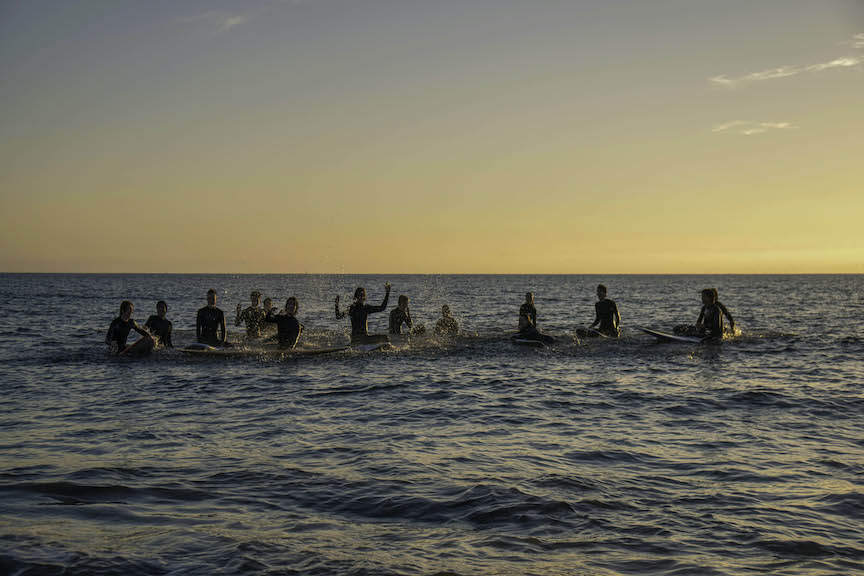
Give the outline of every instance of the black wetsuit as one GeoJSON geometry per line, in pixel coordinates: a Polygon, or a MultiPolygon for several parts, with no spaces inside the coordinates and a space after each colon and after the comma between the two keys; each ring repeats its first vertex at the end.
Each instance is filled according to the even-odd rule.
{"type": "Polygon", "coordinates": [[[608,299],[604,299],[595,303],[595,320],[591,327],[593,327],[599,323],[597,331],[607,336],[616,337],[619,335],[615,320],[618,315],[617,306],[614,301],[608,299]]]}
{"type": "Polygon", "coordinates": [[[145,324],[145,326],[151,333],[163,346],[173,348],[171,337],[173,326],[171,322],[166,319],[161,318],[157,315],[151,315],[145,324]]]}
{"type": "Polygon", "coordinates": [[[301,330],[301,325],[296,317],[285,314],[274,314],[272,310],[264,317],[264,322],[276,324],[278,332],[277,336],[279,348],[285,348],[289,349],[294,347],[298,341],[301,330]]]}
{"type": "Polygon", "coordinates": [[[703,320],[702,325],[705,331],[706,336],[713,338],[722,338],[723,334],[723,315],[720,307],[716,303],[703,306],[700,316],[703,320]]]}
{"type": "Polygon", "coordinates": [[[438,334],[448,334],[453,335],[458,333],[458,324],[455,319],[450,316],[442,317],[437,323],[434,331],[438,334]]]}
{"type": "Polygon", "coordinates": [[[243,310],[236,318],[235,325],[240,326],[242,321],[246,323],[246,334],[248,339],[258,339],[262,337],[261,330],[266,314],[262,308],[250,306],[243,310]]]}
{"type": "Polygon", "coordinates": [[[352,331],[352,336],[363,336],[368,335],[368,314],[380,312],[386,309],[389,298],[389,292],[387,292],[381,305],[377,306],[373,306],[361,303],[355,302],[349,306],[345,312],[339,312],[338,302],[336,305],[336,318],[344,318],[346,315],[351,317],[352,331]]]}
{"type": "Polygon", "coordinates": [[[198,310],[196,324],[197,342],[214,346],[219,346],[225,343],[218,334],[221,329],[223,338],[225,337],[224,326],[224,314],[222,310],[216,307],[206,306],[198,310]]]}
{"type": "Polygon", "coordinates": [[[531,322],[536,328],[537,322],[536,318],[537,314],[535,306],[526,302],[521,305],[520,310],[520,315],[525,314],[530,318],[531,322]]]}
{"type": "Polygon", "coordinates": [[[405,323],[410,330],[413,326],[413,325],[410,315],[410,311],[403,312],[402,309],[397,307],[390,313],[389,320],[389,334],[402,334],[402,324],[405,323]]]}
{"type": "Polygon", "coordinates": [[[127,342],[130,331],[138,327],[137,323],[131,318],[127,321],[123,321],[120,317],[116,317],[111,323],[107,332],[105,341],[109,346],[116,342],[118,346],[118,353],[124,350],[127,346],[127,342]]]}

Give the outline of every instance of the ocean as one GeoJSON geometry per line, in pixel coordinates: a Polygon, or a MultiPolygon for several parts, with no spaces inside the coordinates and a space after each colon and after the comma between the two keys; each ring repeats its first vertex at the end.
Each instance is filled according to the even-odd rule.
{"type": "MultiPolygon", "coordinates": [[[[332,575],[813,574],[864,573],[864,275],[589,276],[585,275],[2,275],[0,286],[0,574],[313,574],[332,575]],[[288,295],[299,298],[303,346],[333,346],[348,342],[349,322],[333,317],[333,297],[348,305],[355,287],[365,286],[372,304],[380,303],[388,280],[393,286],[388,313],[401,293],[410,296],[414,321],[431,328],[448,303],[462,331],[456,339],[421,338],[392,350],[299,357],[200,358],[165,349],[145,358],[116,358],[105,353],[104,334],[124,298],[135,303],[134,319],[143,324],[160,299],[168,302],[176,347],[193,342],[195,314],[210,287],[216,289],[234,341],[243,333],[233,325],[235,307],[257,289],[283,307],[288,295]],[[742,333],[717,345],[661,343],[637,330],[696,322],[704,287],[716,287],[742,333]],[[624,336],[619,340],[576,340],[573,331],[592,322],[596,284],[603,282],[620,309],[624,336]],[[526,291],[534,291],[540,329],[558,338],[551,348],[521,348],[509,342],[526,291]]],[[[387,312],[370,316],[370,332],[386,332],[387,312]]]]}

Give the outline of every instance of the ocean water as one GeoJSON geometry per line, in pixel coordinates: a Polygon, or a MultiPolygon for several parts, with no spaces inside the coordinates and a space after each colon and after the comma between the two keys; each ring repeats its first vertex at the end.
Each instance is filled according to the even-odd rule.
{"type": "MultiPolygon", "coordinates": [[[[0,574],[345,574],[452,575],[595,574],[836,574],[864,572],[864,276],[412,276],[0,275],[0,574]],[[421,339],[393,350],[309,357],[191,358],[169,349],[140,360],[107,356],[103,336],[122,299],[132,299],[140,323],[153,313],[157,299],[167,300],[177,346],[193,341],[195,314],[210,287],[217,289],[235,340],[234,309],[255,287],[282,305],[290,294],[300,298],[305,346],[326,346],[347,342],[348,321],[333,318],[332,299],[338,293],[347,305],[356,286],[366,286],[371,304],[381,300],[385,281],[393,283],[392,308],[399,294],[409,294],[414,322],[434,325],[441,304],[449,304],[463,331],[455,340],[421,339]],[[696,321],[700,288],[714,286],[735,317],[742,335],[717,345],[661,344],[636,330],[643,325],[661,329],[696,321]],[[621,311],[624,336],[620,341],[577,341],[573,330],[593,320],[594,287],[603,281],[621,311]],[[518,348],[508,341],[526,290],[535,291],[539,328],[559,338],[551,349],[518,348]]],[[[386,313],[371,316],[370,330],[384,332],[386,313]]]]}

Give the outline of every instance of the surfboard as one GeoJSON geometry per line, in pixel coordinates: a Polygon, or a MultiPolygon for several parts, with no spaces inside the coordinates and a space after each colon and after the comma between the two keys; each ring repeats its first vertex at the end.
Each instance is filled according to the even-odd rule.
{"type": "Polygon", "coordinates": [[[608,339],[609,337],[608,335],[604,334],[597,330],[589,327],[590,328],[576,328],[576,335],[579,337],[595,337],[599,338],[608,339]]]}
{"type": "Polygon", "coordinates": [[[688,343],[700,343],[704,341],[704,337],[687,336],[671,334],[666,333],[642,327],[639,329],[647,334],[655,337],[661,341],[688,343]]]}
{"type": "Polygon", "coordinates": [[[202,344],[194,344],[178,350],[188,355],[199,356],[222,357],[279,357],[310,356],[333,353],[348,350],[348,346],[331,347],[321,348],[297,348],[290,350],[281,350],[277,348],[269,348],[265,349],[259,348],[220,348],[202,344]]]}
{"type": "Polygon", "coordinates": [[[140,339],[128,346],[117,355],[120,356],[142,356],[149,355],[155,347],[155,343],[153,339],[144,337],[141,337],[140,339]]]}
{"type": "Polygon", "coordinates": [[[388,342],[378,342],[380,343],[362,344],[358,344],[350,346],[351,349],[360,351],[369,352],[381,349],[385,349],[393,346],[388,342]]]}
{"type": "Polygon", "coordinates": [[[547,345],[546,343],[540,340],[533,339],[529,339],[513,337],[511,340],[514,344],[523,346],[540,347],[546,347],[547,345]]]}

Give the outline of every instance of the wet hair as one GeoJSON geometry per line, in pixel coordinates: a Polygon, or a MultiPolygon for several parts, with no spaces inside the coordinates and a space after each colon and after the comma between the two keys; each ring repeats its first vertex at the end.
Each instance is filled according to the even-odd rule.
{"type": "Polygon", "coordinates": [[[128,308],[133,308],[133,304],[132,302],[128,300],[123,300],[125,301],[121,302],[120,308],[120,312],[121,316],[128,308]]]}
{"type": "Polygon", "coordinates": [[[715,303],[717,299],[715,290],[710,288],[706,288],[708,289],[703,289],[701,292],[702,296],[706,296],[712,303],[715,303]]]}
{"type": "Polygon", "coordinates": [[[263,302],[265,305],[269,302],[271,304],[272,304],[272,300],[269,296],[268,298],[265,298],[263,302]]]}
{"type": "Polygon", "coordinates": [[[207,291],[207,296],[208,296],[212,294],[215,295],[213,296],[217,295],[217,291],[214,289],[212,288],[207,291]]]}
{"type": "Polygon", "coordinates": [[[407,305],[408,301],[409,303],[409,298],[405,295],[400,295],[398,301],[398,302],[400,306],[403,302],[407,305]]]}
{"type": "Polygon", "coordinates": [[[444,305],[442,305],[442,315],[446,315],[450,313],[450,309],[448,305],[446,304],[444,305]]]}
{"type": "Polygon", "coordinates": [[[164,306],[167,312],[168,307],[167,303],[165,301],[161,300],[157,302],[156,306],[157,310],[162,306],[164,306]]]}
{"type": "Polygon", "coordinates": [[[261,292],[257,290],[253,290],[250,295],[250,296],[252,299],[261,297],[261,292]]]}
{"type": "Polygon", "coordinates": [[[711,288],[711,289],[713,293],[715,302],[718,301],[719,301],[719,296],[718,292],[716,288],[711,288]]]}
{"type": "Polygon", "coordinates": [[[356,300],[362,297],[365,297],[365,289],[361,287],[358,287],[355,291],[354,295],[354,299],[356,300]]]}
{"type": "Polygon", "coordinates": [[[534,295],[533,292],[527,292],[525,296],[526,298],[526,302],[530,300],[533,300],[534,295]]]}
{"type": "Polygon", "coordinates": [[[299,311],[299,302],[296,297],[292,296],[286,300],[285,310],[287,311],[289,307],[292,302],[296,305],[297,311],[299,311]]]}
{"type": "Polygon", "coordinates": [[[599,284],[597,287],[597,291],[603,291],[601,292],[606,293],[608,292],[606,286],[602,284],[599,284]]]}

